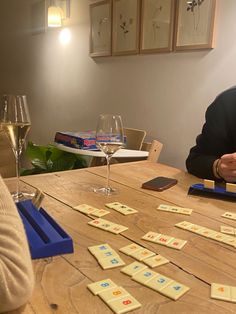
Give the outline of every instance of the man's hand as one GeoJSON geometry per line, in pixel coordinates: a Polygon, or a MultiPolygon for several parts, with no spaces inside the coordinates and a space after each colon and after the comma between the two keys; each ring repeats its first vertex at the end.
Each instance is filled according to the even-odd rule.
{"type": "Polygon", "coordinates": [[[218,174],[227,182],[236,182],[236,153],[231,153],[233,154],[226,154],[221,157],[218,166],[218,174]]]}

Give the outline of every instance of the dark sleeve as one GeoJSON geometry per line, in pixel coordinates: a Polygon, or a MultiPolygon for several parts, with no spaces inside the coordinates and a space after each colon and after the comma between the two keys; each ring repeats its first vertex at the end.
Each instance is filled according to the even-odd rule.
{"type": "Polygon", "coordinates": [[[205,119],[205,123],[202,129],[201,134],[197,137],[195,146],[191,148],[189,155],[186,161],[186,165],[188,172],[196,176],[201,178],[212,179],[217,180],[214,176],[212,167],[215,160],[219,158],[224,154],[227,153],[228,147],[229,136],[228,135],[227,116],[224,109],[224,96],[219,96],[208,108],[206,112],[205,119]]]}

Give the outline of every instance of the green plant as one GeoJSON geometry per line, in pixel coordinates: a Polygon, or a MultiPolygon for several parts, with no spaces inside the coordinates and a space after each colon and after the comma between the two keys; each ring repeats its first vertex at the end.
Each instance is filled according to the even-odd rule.
{"type": "Polygon", "coordinates": [[[26,155],[29,159],[33,168],[27,169],[21,168],[21,175],[28,175],[44,173],[75,169],[88,167],[86,161],[82,156],[60,150],[52,145],[42,146],[44,145],[37,145],[32,142],[28,142],[28,145],[26,151],[26,155]]]}

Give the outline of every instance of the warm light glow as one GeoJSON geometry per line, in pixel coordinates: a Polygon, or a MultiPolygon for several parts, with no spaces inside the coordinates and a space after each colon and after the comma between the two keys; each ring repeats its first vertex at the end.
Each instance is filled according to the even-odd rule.
{"type": "Polygon", "coordinates": [[[63,13],[61,8],[59,7],[54,6],[50,6],[48,9],[48,27],[61,27],[62,25],[62,15],[63,13]]]}
{"type": "Polygon", "coordinates": [[[71,39],[71,33],[69,29],[67,28],[65,28],[61,30],[59,37],[61,43],[64,44],[64,45],[69,43],[71,39]]]}

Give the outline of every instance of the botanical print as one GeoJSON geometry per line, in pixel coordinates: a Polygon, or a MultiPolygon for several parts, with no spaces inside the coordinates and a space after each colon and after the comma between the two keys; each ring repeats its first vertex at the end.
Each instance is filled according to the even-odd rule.
{"type": "Polygon", "coordinates": [[[179,0],[179,5],[178,28],[178,34],[179,32],[178,41],[178,46],[190,45],[206,44],[208,43],[211,30],[212,8],[212,0],[192,0],[194,1],[179,0]]]}
{"type": "Polygon", "coordinates": [[[113,48],[114,52],[124,52],[135,51],[137,48],[137,28],[138,6],[138,0],[115,0],[114,3],[113,27],[113,48]]]}
{"type": "Polygon", "coordinates": [[[90,10],[91,18],[91,54],[104,55],[108,55],[110,54],[111,46],[111,30],[110,7],[110,3],[102,3],[97,5],[91,6],[91,12],[90,10]]]}
{"type": "Polygon", "coordinates": [[[142,38],[142,48],[147,49],[164,48],[168,47],[170,42],[171,28],[171,20],[172,0],[143,0],[143,19],[142,23],[143,27],[142,38]]]}

